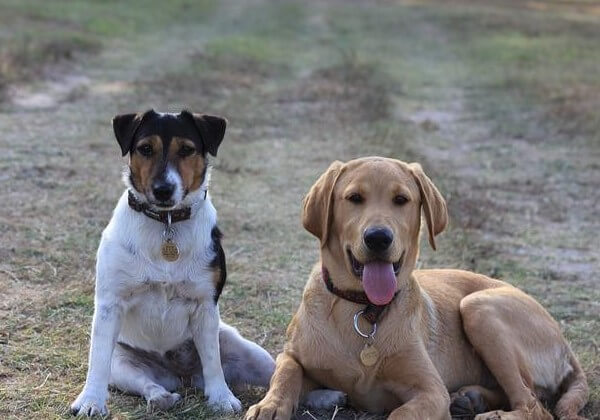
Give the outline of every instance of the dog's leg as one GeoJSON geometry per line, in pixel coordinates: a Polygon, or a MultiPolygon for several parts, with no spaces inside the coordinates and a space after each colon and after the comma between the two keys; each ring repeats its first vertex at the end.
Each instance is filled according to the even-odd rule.
{"type": "Polygon", "coordinates": [[[397,396],[398,400],[405,402],[390,413],[389,420],[420,420],[424,419],[439,420],[450,420],[450,396],[437,370],[428,355],[425,345],[420,342],[416,342],[411,346],[407,346],[400,355],[389,357],[380,368],[380,371],[386,372],[386,377],[398,379],[386,385],[387,390],[397,396]]]}
{"type": "MultiPolygon", "coordinates": [[[[536,396],[533,369],[527,362],[532,357],[561,345],[560,333],[549,316],[538,310],[538,304],[531,298],[515,289],[503,287],[474,293],[464,298],[459,304],[465,332],[469,340],[507,396],[512,411],[508,412],[500,411],[490,412],[478,415],[476,419],[513,419],[552,420],[552,416],[543,406],[536,396]]],[[[545,361],[544,369],[554,373],[553,363],[559,364],[560,360],[539,359],[545,361]]]]}
{"type": "Polygon", "coordinates": [[[105,415],[109,413],[106,404],[108,396],[108,388],[113,350],[120,328],[122,309],[117,303],[118,299],[101,299],[96,296],[96,301],[92,327],[91,341],[86,382],[82,391],[71,407],[71,411],[75,414],[92,416],[98,414],[105,415]]]}
{"type": "Polygon", "coordinates": [[[228,412],[240,411],[242,406],[240,402],[233,394],[226,383],[221,363],[219,339],[219,331],[220,319],[218,305],[211,300],[207,300],[198,306],[191,318],[191,323],[193,340],[199,355],[202,366],[202,373],[204,381],[204,393],[208,398],[208,405],[217,410],[228,412]]]}
{"type": "Polygon", "coordinates": [[[285,420],[290,419],[297,407],[300,397],[303,392],[312,390],[308,387],[308,381],[304,377],[302,366],[298,363],[292,355],[285,352],[277,356],[275,372],[272,377],[269,390],[264,398],[258,403],[250,407],[245,417],[246,420],[285,420]]]}
{"type": "Polygon", "coordinates": [[[267,387],[275,368],[275,362],[268,352],[257,344],[243,338],[236,329],[222,322],[220,325],[219,337],[223,369],[226,381],[230,386],[234,386],[246,384],[267,387]]]}
{"type": "Polygon", "coordinates": [[[122,391],[143,396],[147,400],[149,412],[155,409],[165,410],[169,409],[182,398],[179,394],[170,392],[175,390],[181,383],[180,379],[169,371],[156,360],[144,352],[129,348],[118,343],[113,354],[110,384],[122,391]]]}
{"type": "Polygon", "coordinates": [[[419,390],[412,389],[413,397],[401,406],[390,413],[388,420],[420,420],[424,419],[439,420],[451,420],[449,408],[450,399],[445,389],[437,389],[429,390],[424,388],[419,390]]]}
{"type": "Polygon", "coordinates": [[[453,416],[461,418],[472,417],[478,414],[501,408],[507,404],[506,397],[501,389],[490,389],[475,385],[462,387],[451,395],[451,400],[450,411],[453,416]]]}
{"type": "MultiPolygon", "coordinates": [[[[270,354],[257,344],[243,338],[236,329],[221,321],[219,332],[219,337],[220,353],[224,376],[226,381],[229,386],[234,388],[243,385],[254,385],[264,387],[268,387],[270,380],[275,368],[275,363],[270,354]]],[[[201,361],[197,370],[200,373],[192,375],[192,382],[193,386],[204,389],[204,379],[202,374],[201,361]]],[[[193,351],[197,352],[194,346],[193,351]]]]}

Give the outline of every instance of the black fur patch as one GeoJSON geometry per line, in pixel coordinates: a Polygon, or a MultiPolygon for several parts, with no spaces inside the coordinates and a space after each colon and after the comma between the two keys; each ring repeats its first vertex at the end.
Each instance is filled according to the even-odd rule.
{"type": "Polygon", "coordinates": [[[137,141],[145,137],[156,135],[160,137],[163,143],[163,148],[165,155],[174,136],[189,139],[196,145],[198,152],[204,156],[208,153],[215,156],[224,136],[227,123],[224,118],[203,114],[193,114],[185,110],[178,114],[166,114],[158,113],[153,110],[149,110],[141,114],[127,114],[117,115],[113,120],[113,129],[124,156],[128,153],[134,151],[137,141]]]}
{"type": "Polygon", "coordinates": [[[215,225],[211,231],[212,245],[213,251],[215,252],[215,256],[211,262],[210,265],[211,268],[219,269],[220,273],[219,279],[215,285],[215,291],[214,300],[215,304],[217,303],[224,286],[226,282],[226,261],[224,252],[221,243],[222,234],[217,225],[215,225]]]}

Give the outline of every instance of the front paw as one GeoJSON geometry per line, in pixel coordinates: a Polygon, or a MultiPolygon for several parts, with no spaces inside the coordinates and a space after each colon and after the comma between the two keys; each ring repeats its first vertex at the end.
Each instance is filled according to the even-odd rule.
{"type": "Polygon", "coordinates": [[[293,406],[288,404],[284,404],[278,401],[265,397],[262,401],[250,407],[245,417],[245,420],[290,420],[293,412],[293,406]]]}
{"type": "Polygon", "coordinates": [[[221,412],[230,413],[237,412],[241,411],[242,407],[241,403],[226,386],[224,387],[207,393],[208,397],[208,405],[212,410],[221,412]]]}
{"type": "Polygon", "coordinates": [[[87,391],[84,389],[75,401],[71,406],[71,414],[79,416],[89,416],[100,415],[104,416],[108,415],[108,410],[106,405],[107,393],[87,391]]]}
{"type": "Polygon", "coordinates": [[[164,390],[153,393],[147,400],[147,413],[151,413],[158,410],[165,411],[173,407],[177,402],[181,400],[181,395],[177,393],[172,393],[163,389],[164,390]]]}

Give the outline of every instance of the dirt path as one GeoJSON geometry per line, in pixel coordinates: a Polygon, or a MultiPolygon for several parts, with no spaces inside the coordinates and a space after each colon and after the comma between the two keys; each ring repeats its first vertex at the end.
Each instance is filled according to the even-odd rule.
{"type": "MultiPolygon", "coordinates": [[[[563,138],[517,138],[503,134],[495,128],[502,116],[492,118],[477,109],[478,100],[491,92],[455,80],[473,71],[454,54],[449,29],[436,24],[438,9],[392,6],[380,9],[319,5],[309,8],[300,3],[278,4],[256,1],[237,8],[226,2],[211,12],[210,25],[188,23],[160,28],[143,36],[111,42],[102,53],[60,70],[53,79],[12,90],[12,101],[0,114],[0,149],[0,194],[9,205],[0,211],[0,323],[0,415],[7,417],[61,417],[83,383],[92,304],[94,254],[100,234],[122,189],[118,176],[123,165],[108,122],[115,113],[149,108],[176,111],[182,107],[225,115],[230,123],[225,141],[214,163],[212,193],[224,232],[229,278],[221,303],[222,317],[275,354],[283,343],[285,326],[298,303],[307,274],[318,255],[314,240],[300,227],[299,216],[301,197],[332,160],[377,154],[422,161],[449,200],[452,224],[435,255],[424,246],[421,266],[451,266],[477,270],[514,282],[542,300],[559,319],[597,382],[598,355],[591,331],[598,328],[597,242],[598,223],[593,212],[598,207],[600,170],[597,150],[582,140],[566,144],[563,138]],[[399,41],[392,46],[386,41],[390,35],[399,41]],[[453,76],[444,77],[449,66],[453,76]]],[[[110,409],[117,417],[146,418],[142,400],[113,392],[110,409]]],[[[187,389],[184,405],[169,414],[181,418],[214,418],[203,406],[201,394],[187,389]]],[[[261,393],[248,392],[243,395],[245,405],[257,400],[261,393]]],[[[355,418],[357,414],[344,409],[335,419],[355,418]]]]}

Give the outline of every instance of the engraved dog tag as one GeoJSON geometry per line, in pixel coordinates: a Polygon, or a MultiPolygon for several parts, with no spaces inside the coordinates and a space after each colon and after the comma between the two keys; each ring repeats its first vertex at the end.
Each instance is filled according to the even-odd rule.
{"type": "Polygon", "coordinates": [[[367,343],[360,353],[360,359],[363,364],[364,365],[369,367],[374,365],[377,361],[379,357],[379,353],[376,347],[367,343]]]}
{"type": "Polygon", "coordinates": [[[179,257],[179,250],[177,246],[174,242],[170,240],[167,240],[162,244],[161,249],[161,253],[163,257],[166,261],[172,262],[176,261],[179,257]]]}

